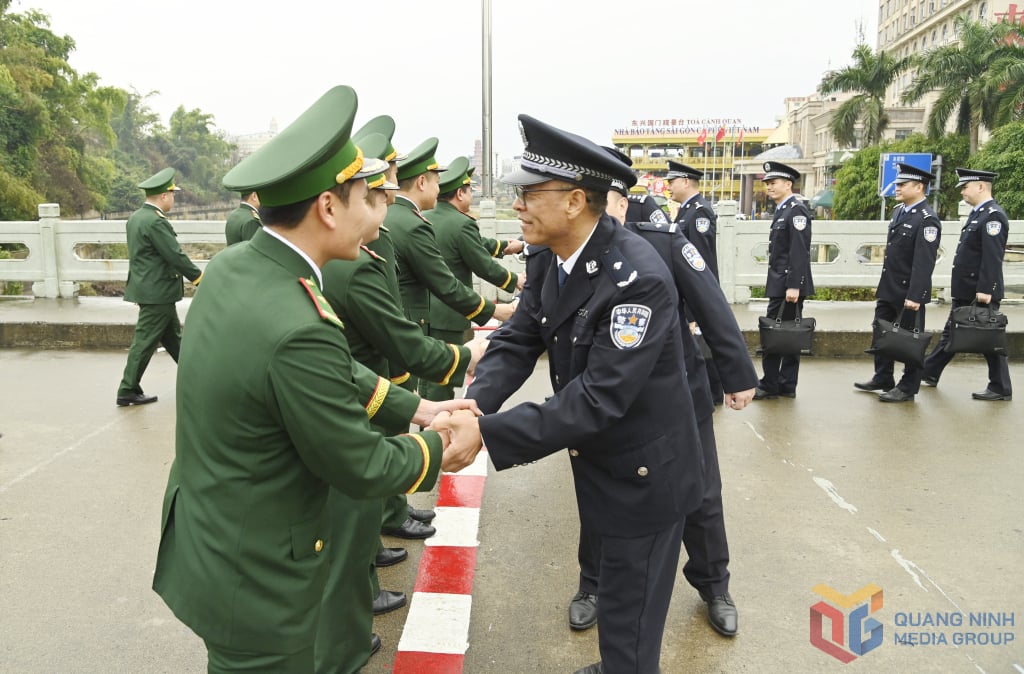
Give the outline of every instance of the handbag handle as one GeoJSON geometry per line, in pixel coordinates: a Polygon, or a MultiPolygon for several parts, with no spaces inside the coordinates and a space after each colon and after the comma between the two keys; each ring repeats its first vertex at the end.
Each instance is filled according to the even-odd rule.
{"type": "MultiPolygon", "coordinates": [[[[781,325],[782,321],[782,317],[783,311],[786,303],[787,302],[783,301],[778,310],[775,320],[777,325],[781,325]]],[[[796,304],[796,315],[794,320],[798,325],[802,319],[802,313],[799,301],[796,304]]]]}
{"type": "MultiPolygon", "coordinates": [[[[917,324],[921,323],[921,313],[919,310],[914,312],[916,314],[914,323],[913,332],[916,333],[920,333],[924,326],[917,324]]],[[[903,323],[903,317],[907,308],[904,306],[901,310],[894,324],[894,329],[898,329],[903,323]]]]}
{"type": "Polygon", "coordinates": [[[970,322],[996,322],[997,320],[995,313],[990,303],[984,304],[979,304],[976,297],[970,304],[971,308],[969,318],[970,322]]]}

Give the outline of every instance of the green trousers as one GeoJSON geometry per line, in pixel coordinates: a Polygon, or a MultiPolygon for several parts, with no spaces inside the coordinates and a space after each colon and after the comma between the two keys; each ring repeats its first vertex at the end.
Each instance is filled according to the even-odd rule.
{"type": "Polygon", "coordinates": [[[208,674],[224,674],[231,672],[265,673],[269,672],[303,674],[313,671],[313,647],[293,654],[274,654],[242,652],[225,649],[206,642],[208,654],[208,674]]]}
{"type": "Polygon", "coordinates": [[[135,393],[143,393],[140,383],[143,375],[158,346],[162,344],[173,359],[177,362],[180,348],[181,336],[181,326],[176,310],[176,304],[140,304],[138,318],[124,373],[117,392],[118,397],[135,393]]]}

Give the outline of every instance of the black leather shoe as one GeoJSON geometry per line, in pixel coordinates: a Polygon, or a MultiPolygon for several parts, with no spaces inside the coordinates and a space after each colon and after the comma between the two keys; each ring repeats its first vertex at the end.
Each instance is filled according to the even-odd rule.
{"type": "Polygon", "coordinates": [[[413,519],[425,523],[429,523],[434,519],[436,515],[435,511],[428,509],[418,509],[408,506],[408,516],[413,519]]]}
{"type": "Polygon", "coordinates": [[[926,386],[931,387],[937,387],[938,383],[938,378],[927,376],[923,376],[921,383],[926,386]]]}
{"type": "Polygon", "coordinates": [[[398,609],[406,605],[407,599],[405,594],[401,592],[394,592],[385,590],[381,590],[373,602],[373,615],[381,615],[398,609]]]}
{"type": "Polygon", "coordinates": [[[128,406],[149,404],[157,401],[158,397],[154,395],[153,396],[149,396],[143,393],[134,393],[122,396],[117,396],[116,401],[117,406],[128,406]]]}
{"type": "Polygon", "coordinates": [[[601,662],[598,662],[578,670],[573,674],[604,674],[603,666],[601,662]]]}
{"type": "Polygon", "coordinates": [[[984,391],[972,393],[972,398],[977,400],[990,401],[1010,401],[1013,395],[997,393],[987,388],[984,391]]]}
{"type": "Polygon", "coordinates": [[[375,558],[374,566],[379,568],[386,567],[402,562],[408,558],[408,551],[404,548],[384,548],[378,553],[375,558]]]}
{"type": "Polygon", "coordinates": [[[879,400],[882,402],[913,402],[915,398],[914,394],[907,393],[901,390],[897,387],[895,387],[879,395],[879,400]]]}
{"type": "Polygon", "coordinates": [[[380,637],[376,633],[372,633],[370,642],[371,646],[370,657],[379,652],[382,646],[382,642],[380,637]]]}
{"type": "Polygon", "coordinates": [[[597,596],[583,591],[578,591],[569,604],[569,625],[574,630],[585,630],[594,626],[597,622],[597,604],[598,600],[597,596]]]}
{"type": "Polygon", "coordinates": [[[778,393],[771,393],[765,390],[760,387],[756,387],[753,400],[757,400],[774,399],[778,397],[778,393]]]}
{"type": "Polygon", "coordinates": [[[406,519],[402,525],[396,529],[386,529],[382,530],[383,534],[405,539],[415,540],[428,538],[432,536],[436,533],[436,529],[432,526],[425,524],[410,517],[406,519]]]}
{"type": "Polygon", "coordinates": [[[736,635],[738,630],[738,613],[730,594],[726,593],[706,600],[708,620],[712,627],[719,633],[725,636],[731,637],[736,635]]]}
{"type": "Polygon", "coordinates": [[[873,379],[865,382],[856,382],[852,385],[857,389],[863,391],[886,391],[895,388],[893,384],[886,385],[873,379]]]}
{"type": "Polygon", "coordinates": [[[788,398],[792,399],[796,397],[796,392],[794,391],[780,391],[778,395],[782,397],[788,398]]]}

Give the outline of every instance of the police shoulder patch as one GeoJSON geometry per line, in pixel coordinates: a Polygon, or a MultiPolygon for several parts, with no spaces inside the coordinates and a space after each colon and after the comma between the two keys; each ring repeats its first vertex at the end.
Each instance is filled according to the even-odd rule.
{"type": "Polygon", "coordinates": [[[989,235],[994,236],[998,235],[1002,230],[1002,223],[998,221],[990,221],[986,223],[986,231],[989,235]]]}
{"type": "Polygon", "coordinates": [[[299,281],[311,298],[321,318],[326,321],[335,325],[340,328],[344,329],[344,325],[322,293],[315,280],[311,279],[298,278],[299,281]]]}
{"type": "Polygon", "coordinates": [[[794,216],[792,220],[794,228],[799,231],[803,231],[807,225],[807,217],[803,216],[794,216]]]}
{"type": "Polygon", "coordinates": [[[930,243],[936,241],[938,237],[939,232],[939,228],[934,226],[927,226],[923,228],[923,236],[926,241],[930,243]]]}
{"type": "Polygon", "coordinates": [[[613,342],[617,348],[622,349],[634,348],[640,345],[648,328],[652,312],[649,307],[637,304],[623,304],[613,307],[611,314],[610,334],[613,342]]]}
{"type": "Polygon", "coordinates": [[[682,255],[689,265],[698,272],[706,270],[706,263],[702,256],[693,243],[686,243],[681,250],[682,255]]]}
{"type": "Polygon", "coordinates": [[[664,225],[669,223],[668,219],[664,212],[660,209],[655,210],[650,213],[649,220],[653,223],[664,225]]]}
{"type": "Polygon", "coordinates": [[[711,222],[709,218],[703,217],[698,217],[695,221],[695,225],[697,232],[701,233],[705,233],[709,231],[711,222]]]}

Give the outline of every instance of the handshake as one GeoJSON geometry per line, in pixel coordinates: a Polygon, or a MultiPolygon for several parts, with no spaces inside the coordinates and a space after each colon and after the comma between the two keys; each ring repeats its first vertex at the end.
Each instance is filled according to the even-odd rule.
{"type": "Polygon", "coordinates": [[[457,399],[438,402],[422,400],[412,421],[439,433],[443,441],[442,470],[448,472],[459,471],[472,463],[483,446],[478,420],[481,413],[474,400],[457,399]]]}

